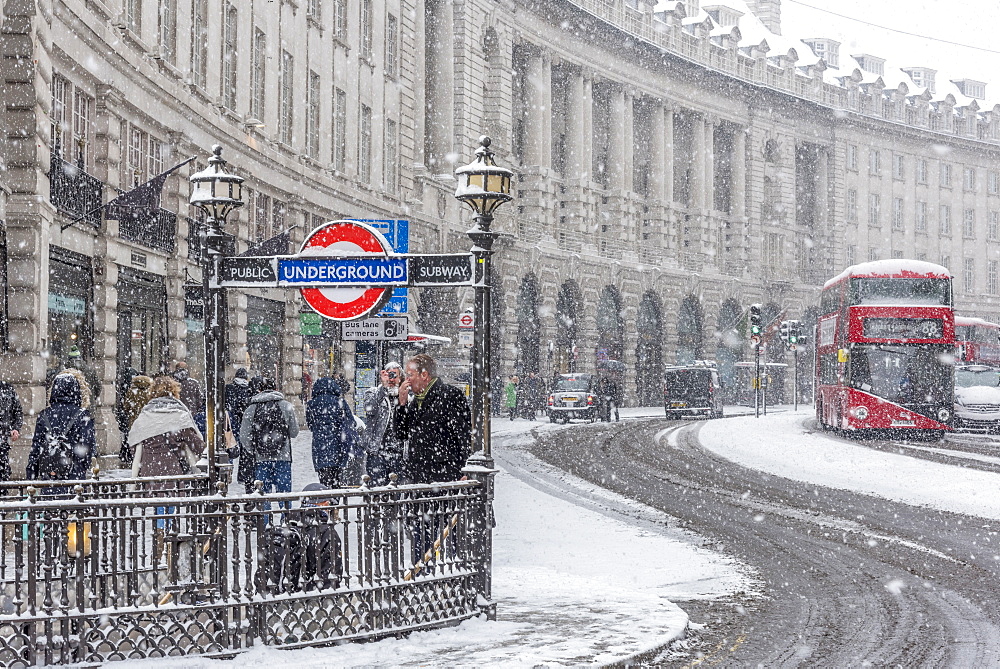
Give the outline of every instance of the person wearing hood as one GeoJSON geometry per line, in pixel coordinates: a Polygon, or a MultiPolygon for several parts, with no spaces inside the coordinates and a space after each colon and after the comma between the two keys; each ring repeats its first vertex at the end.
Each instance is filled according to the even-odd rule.
{"type": "Polygon", "coordinates": [[[228,384],[225,389],[225,402],[234,426],[240,426],[242,423],[242,417],[253,395],[250,386],[248,378],[249,376],[246,368],[241,367],[236,370],[232,383],[228,384]]]}
{"type": "MultiPolygon", "coordinates": [[[[240,442],[245,450],[254,456],[256,464],[254,476],[263,483],[263,492],[291,492],[291,440],[298,435],[299,428],[293,407],[276,388],[274,378],[263,377],[260,381],[261,392],[253,396],[243,416],[240,427],[240,442]]],[[[240,472],[242,480],[243,470],[241,466],[240,472]]]]}
{"type": "Polygon", "coordinates": [[[202,383],[191,377],[186,362],[181,361],[176,363],[173,378],[179,382],[181,390],[179,399],[188,409],[192,415],[196,414],[205,410],[205,395],[202,383]]]}
{"type": "Polygon", "coordinates": [[[129,441],[129,433],[140,413],[150,398],[154,379],[148,376],[137,374],[132,377],[130,384],[122,397],[120,416],[120,426],[122,433],[122,442],[119,455],[122,467],[131,469],[133,463],[134,451],[129,441]]]}
{"type": "Polygon", "coordinates": [[[97,453],[94,422],[88,410],[82,407],[82,396],[80,383],[72,373],[61,373],[54,378],[51,389],[49,406],[39,414],[28,459],[26,475],[29,480],[78,480],[87,478],[89,465],[97,453]]]}
{"type": "Polygon", "coordinates": [[[244,484],[246,493],[253,493],[256,477],[256,458],[250,451],[247,445],[241,441],[240,433],[242,429],[243,417],[251,399],[261,391],[261,377],[257,375],[249,379],[247,385],[247,403],[244,407],[238,420],[234,415],[232,419],[232,423],[235,429],[238,448],[237,480],[244,484]]]}
{"type": "Polygon", "coordinates": [[[132,425],[129,435],[129,443],[134,451],[132,469],[133,477],[176,476],[194,473],[196,464],[205,448],[205,443],[193,420],[191,413],[179,398],[181,390],[180,385],[175,379],[163,376],[155,379],[150,390],[150,398],[132,425]]]}
{"type": "Polygon", "coordinates": [[[313,464],[322,485],[328,488],[337,488],[359,484],[360,481],[347,481],[352,459],[356,459],[361,456],[360,440],[352,411],[341,393],[342,386],[335,377],[323,377],[314,382],[312,399],[306,404],[306,424],[312,432],[312,448],[313,464]]]}
{"type": "Polygon", "coordinates": [[[10,444],[20,438],[20,431],[23,426],[23,409],[15,388],[12,384],[5,381],[0,381],[0,480],[6,481],[11,479],[10,451],[10,444]]]}

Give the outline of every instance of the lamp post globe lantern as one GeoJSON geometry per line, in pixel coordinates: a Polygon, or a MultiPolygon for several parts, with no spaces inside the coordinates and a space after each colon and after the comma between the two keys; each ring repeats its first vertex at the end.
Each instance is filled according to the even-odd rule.
{"type": "Polygon", "coordinates": [[[214,145],[208,168],[188,177],[191,184],[190,204],[206,212],[208,219],[201,235],[203,309],[205,348],[205,405],[207,457],[208,462],[207,471],[211,485],[215,486],[219,480],[219,458],[225,451],[225,368],[227,340],[227,310],[225,290],[218,286],[220,263],[225,252],[225,236],[222,230],[230,213],[243,205],[242,188],[243,178],[225,171],[226,162],[222,157],[222,146],[214,145]]]}
{"type": "Polygon", "coordinates": [[[474,450],[480,450],[470,461],[492,469],[491,438],[491,323],[492,279],[491,262],[492,250],[497,234],[491,230],[494,212],[503,204],[513,199],[510,194],[513,171],[496,165],[489,136],[481,136],[475,161],[454,171],[459,182],[454,196],[474,210],[476,225],[467,232],[473,244],[471,251],[474,263],[474,338],[471,357],[472,367],[472,427],[474,450]]]}

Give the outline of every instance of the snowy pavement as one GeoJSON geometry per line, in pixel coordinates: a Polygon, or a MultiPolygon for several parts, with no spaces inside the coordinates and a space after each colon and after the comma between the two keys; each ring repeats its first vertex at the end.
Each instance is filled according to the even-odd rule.
{"type": "MultiPolygon", "coordinates": [[[[240,656],[241,667],[430,666],[578,666],[612,663],[660,646],[683,635],[689,618],[672,600],[719,597],[751,588],[746,570],[729,559],[702,548],[698,536],[671,526],[673,520],[660,512],[551,469],[516,446],[530,439],[530,430],[565,430],[580,426],[494,419],[494,449],[500,471],[496,484],[493,589],[499,619],[495,623],[476,618],[451,629],[415,633],[404,639],[285,651],[274,648],[255,648],[240,656]],[[515,463],[519,471],[533,471],[531,485],[504,470],[503,462],[515,463]],[[597,507],[587,503],[597,496],[603,503],[597,507]]],[[[308,453],[310,435],[306,433],[295,439],[294,489],[316,480],[308,453]]],[[[219,661],[190,657],[114,663],[118,667],[220,667],[219,661]]],[[[662,415],[662,409],[624,409],[621,418],[662,415]]]]}

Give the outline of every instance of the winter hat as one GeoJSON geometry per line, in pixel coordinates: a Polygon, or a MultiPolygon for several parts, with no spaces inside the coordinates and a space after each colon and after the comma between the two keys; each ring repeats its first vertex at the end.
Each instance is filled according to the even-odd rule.
{"type": "Polygon", "coordinates": [[[235,374],[235,378],[242,379],[248,379],[248,372],[246,368],[241,367],[236,370],[235,374]]]}

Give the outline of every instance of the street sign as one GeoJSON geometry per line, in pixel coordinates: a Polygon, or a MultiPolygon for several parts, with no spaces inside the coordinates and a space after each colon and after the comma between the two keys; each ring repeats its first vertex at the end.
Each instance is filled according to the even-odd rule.
{"type": "Polygon", "coordinates": [[[470,329],[474,328],[475,321],[473,313],[470,311],[466,311],[461,314],[458,319],[458,325],[459,329],[470,329]]]}
{"type": "Polygon", "coordinates": [[[408,335],[408,322],[406,318],[370,318],[358,320],[348,321],[342,324],[342,340],[391,340],[396,341],[405,340],[408,335]]]}
{"type": "Polygon", "coordinates": [[[467,348],[471,348],[474,344],[474,333],[470,331],[460,331],[458,334],[458,342],[460,346],[467,348]]]}
{"type": "MultiPolygon", "coordinates": [[[[350,221],[335,221],[318,227],[306,238],[298,256],[361,256],[384,261],[391,248],[383,236],[366,224],[350,221]]],[[[378,287],[325,287],[303,288],[301,292],[303,299],[318,313],[328,318],[345,321],[364,317],[378,311],[391,297],[392,287],[384,285],[380,279],[378,287]]],[[[383,277],[388,268],[385,264],[376,269],[376,263],[368,266],[368,271],[383,277]]],[[[331,265],[319,263],[328,268],[326,272],[336,274],[335,270],[331,265]]],[[[301,270],[308,275],[311,271],[307,267],[301,270]]],[[[355,265],[355,273],[361,271],[355,265]]],[[[314,271],[319,274],[318,266],[314,271]]]]}
{"type": "Polygon", "coordinates": [[[760,345],[762,340],[761,336],[756,334],[755,334],[750,337],[750,343],[755,346],[760,345]]]}
{"type": "Polygon", "coordinates": [[[228,287],[257,287],[263,284],[277,284],[277,278],[276,259],[272,257],[237,257],[224,257],[219,268],[219,284],[228,287]]]}
{"type": "Polygon", "coordinates": [[[471,254],[448,254],[446,255],[431,255],[411,256],[411,263],[410,268],[412,284],[424,286],[438,284],[450,285],[454,284],[471,283],[474,277],[472,264],[473,258],[471,254]]]}
{"type": "MultiPolygon", "coordinates": [[[[369,225],[382,234],[389,243],[396,254],[406,254],[409,250],[409,219],[352,219],[369,225]]],[[[378,315],[393,315],[404,314],[408,313],[408,289],[404,287],[397,287],[393,289],[392,296],[378,315]]]]}

